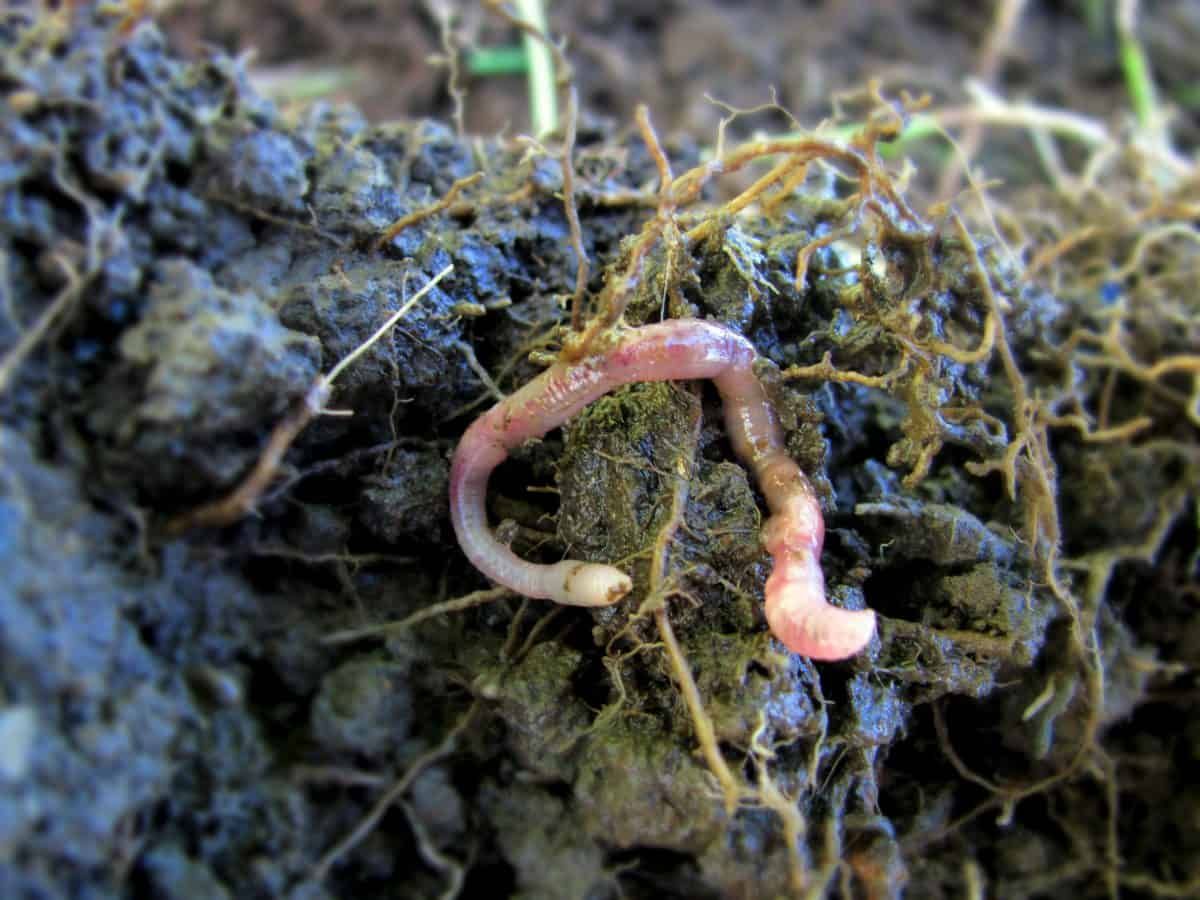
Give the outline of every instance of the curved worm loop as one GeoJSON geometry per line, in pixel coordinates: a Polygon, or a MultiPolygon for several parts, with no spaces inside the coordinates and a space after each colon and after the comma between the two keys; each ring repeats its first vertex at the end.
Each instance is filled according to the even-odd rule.
{"type": "Polygon", "coordinates": [[[487,525],[485,499],[489,474],[514,448],[559,426],[594,400],[622,384],[645,381],[712,379],[722,397],[728,434],[736,454],[752,469],[772,513],[763,528],[763,541],[775,564],[765,589],[766,617],[773,634],[794,652],[819,660],[843,659],[864,650],[876,628],[872,610],[849,611],[828,604],[819,560],[824,538],[823,518],[809,481],[787,454],[776,415],[752,369],[756,351],[742,336],[710,322],[682,318],[631,330],[614,349],[575,364],[557,363],[475,421],[465,433],[454,456],[450,480],[450,504],[455,533],[468,559],[492,580],[524,595],[572,605],[602,606],[617,602],[633,588],[629,576],[612,566],[569,560],[545,566],[521,560],[496,538],[487,525]]]}

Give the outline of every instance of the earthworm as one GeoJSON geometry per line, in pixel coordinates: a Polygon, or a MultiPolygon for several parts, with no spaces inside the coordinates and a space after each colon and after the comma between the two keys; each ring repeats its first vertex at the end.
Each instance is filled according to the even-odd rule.
{"type": "Polygon", "coordinates": [[[703,320],[679,319],[628,330],[613,347],[577,362],[558,362],[477,419],[464,434],[455,453],[450,474],[450,505],[456,537],[469,560],[490,579],[528,597],[549,599],[561,604],[596,607],[616,603],[632,589],[631,577],[613,566],[568,559],[546,566],[521,560],[493,534],[487,525],[485,499],[489,474],[514,448],[563,424],[594,400],[621,385],[631,382],[712,379],[722,399],[727,431],[735,453],[753,472],[771,512],[762,530],[763,543],[775,562],[765,588],[765,614],[772,633],[793,652],[819,660],[840,660],[860,652],[870,641],[876,623],[873,610],[850,611],[828,604],[819,560],[824,538],[824,524],[819,505],[808,479],[786,452],[776,414],[752,369],[757,353],[745,338],[719,325],[703,320]]]}

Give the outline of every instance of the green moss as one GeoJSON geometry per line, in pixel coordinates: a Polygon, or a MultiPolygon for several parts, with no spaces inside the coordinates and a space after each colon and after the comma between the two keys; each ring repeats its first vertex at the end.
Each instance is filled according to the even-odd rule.
{"type": "Polygon", "coordinates": [[[516,666],[504,665],[493,655],[493,665],[480,671],[475,680],[476,690],[495,704],[495,712],[507,725],[509,746],[524,767],[545,777],[570,780],[575,768],[575,751],[590,726],[591,715],[586,705],[575,695],[574,677],[581,661],[581,654],[556,643],[537,644],[516,666]]]}
{"type": "Polygon", "coordinates": [[[674,735],[642,717],[621,716],[591,735],[579,759],[578,776],[574,783],[574,798],[578,805],[581,824],[587,833],[615,849],[648,846],[697,853],[718,838],[727,820],[707,769],[674,735]]]}
{"type": "MultiPolygon", "coordinates": [[[[823,728],[824,710],[817,707],[803,673],[787,654],[779,652],[767,632],[721,634],[698,628],[688,634],[684,650],[719,740],[730,745],[748,747],[755,743],[768,746],[816,738],[823,728]]],[[[694,727],[682,710],[678,710],[677,727],[683,735],[690,735],[694,727]]]]}
{"type": "Polygon", "coordinates": [[[561,540],[585,559],[621,559],[647,546],[652,525],[674,475],[659,469],[659,461],[675,457],[675,449],[692,441],[690,431],[698,400],[682,386],[666,383],[630,385],[596,401],[570,425],[558,472],[561,506],[558,529],[561,540]]]}

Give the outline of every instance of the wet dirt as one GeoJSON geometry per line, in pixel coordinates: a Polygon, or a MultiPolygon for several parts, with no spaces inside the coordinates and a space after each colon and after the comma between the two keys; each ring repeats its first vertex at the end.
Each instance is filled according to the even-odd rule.
{"type": "MultiPolygon", "coordinates": [[[[449,453],[474,415],[539,371],[536,351],[556,350],[576,272],[557,162],[508,140],[467,138],[435,119],[391,122],[340,104],[280,109],[257,94],[236,57],[180,54],[156,25],[111,11],[15,8],[1,19],[0,358],[7,363],[40,316],[62,310],[0,385],[0,895],[116,897],[793,896],[804,886],[840,896],[959,896],[974,882],[996,897],[1146,895],[1196,882],[1196,727],[1190,724],[1200,646],[1195,607],[1197,446],[1183,376],[1156,383],[1072,369],[1059,352],[1076,330],[1098,328],[1097,292],[1017,283],[1000,242],[942,227],[918,242],[880,227],[817,251],[797,289],[797,254],[846,221],[845,187],[820,179],[775,214],[737,217],[679,261],[666,242],[651,253],[626,312],[632,325],[670,314],[714,317],[753,340],[792,453],[817,486],[829,531],[822,565],[835,603],[880,614],[879,637],[861,657],[827,666],[789,655],[766,632],[760,601],[771,561],[757,541],[763,503],[727,445],[716,397],[706,385],[631,385],[597,402],[562,430],[517,451],[492,480],[491,514],[523,556],[620,559],[635,576],[631,602],[598,611],[556,609],[510,597],[365,640],[330,639],[487,587],[454,546],[445,499],[449,453]],[[174,517],[235,487],[309,387],[449,263],[455,268],[337,381],[331,408],[300,433],[252,514],[224,527],[169,533],[174,517]],[[748,792],[732,812],[702,754],[653,615],[663,596],[647,556],[669,520],[678,459],[689,462],[688,499],[670,549],[670,617],[724,758],[748,792]],[[1066,371],[1089,404],[1103,395],[1115,421],[1146,412],[1156,422],[1134,442],[1095,442],[1070,427],[1052,432],[1043,458],[1015,395],[1065,396],[1066,371]],[[1002,297],[1004,340],[1024,379],[1004,378],[1004,359],[946,353],[981,341],[987,291],[1002,297]],[[427,206],[478,169],[486,175],[467,201],[375,244],[388,223],[427,206]],[[878,387],[795,374],[830,353],[840,369],[881,377],[917,349],[925,361],[878,387]],[[1024,433],[1018,495],[985,462],[1002,457],[1024,433]],[[1048,523],[1060,526],[1066,566],[1044,569],[1048,523]]],[[[769,14],[682,4],[653,19],[616,5],[566,6],[551,21],[572,21],[584,107],[626,122],[635,99],[660,109],[677,172],[695,165],[721,111],[702,101],[707,63],[696,46],[740,62],[710,85],[723,99],[753,105],[772,81],[791,86],[780,98],[806,115],[838,85],[938,36],[945,69],[966,70],[984,25],[917,6],[816,8],[817,26],[776,34],[769,14]],[[638,66],[614,66],[614,46],[654,48],[638,66]]],[[[390,6],[214,5],[185,5],[163,24],[240,43],[253,15],[265,62],[283,61],[284,36],[334,60],[361,51],[378,83],[385,58],[409,74],[403,112],[446,114],[443,75],[415,64],[441,45],[435,21],[423,11],[386,54],[378,33],[390,6]]],[[[597,295],[653,213],[654,162],[635,133],[586,115],[577,142],[578,211],[597,295]]],[[[1132,331],[1142,360],[1195,352],[1195,286],[1171,309],[1143,306],[1132,331]]],[[[1064,53],[1050,74],[1026,57],[1087,42],[1081,24],[1047,25],[1061,10],[1037,5],[1028,24],[1035,39],[1008,63],[1035,88],[1088,62],[1064,53]]],[[[469,82],[476,127],[521,119],[506,90],[469,82]]],[[[1151,37],[1172,48],[1167,3],[1151,37]]],[[[513,36],[481,19],[478,36],[513,36]]]]}

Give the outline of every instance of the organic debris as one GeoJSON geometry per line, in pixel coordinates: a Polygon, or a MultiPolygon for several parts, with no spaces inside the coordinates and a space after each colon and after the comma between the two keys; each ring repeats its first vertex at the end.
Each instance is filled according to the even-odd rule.
{"type": "Polygon", "coordinates": [[[626,138],[581,116],[562,70],[564,132],[541,143],[467,139],[435,121],[372,126],[350,108],[326,105],[285,116],[250,91],[241,64],[219,54],[183,63],[136,4],[9,5],[0,21],[0,460],[0,548],[11,588],[0,600],[0,894],[305,896],[380,895],[678,896],[913,895],[1188,895],[1200,881],[1191,705],[1200,653],[1196,590],[1200,401],[1195,179],[1170,155],[1109,139],[1082,170],[1062,168],[1051,186],[992,197],[976,183],[952,204],[921,206],[901,164],[884,157],[924,102],[868,91],[851,138],[833,128],[698,149],[657,135],[646,110],[626,138]],[[559,432],[518,449],[493,477],[492,521],[524,558],[616,561],[634,573],[629,600],[601,610],[563,610],[486,587],[450,540],[445,461],[472,417],[556,358],[586,359],[621,321],[636,326],[670,316],[715,319],[753,342],[792,456],[812,478],[826,516],[825,580],[839,606],[876,610],[879,639],[853,661],[821,665],[784,653],[763,624],[762,502],[731,452],[715,395],[702,384],[629,385],[594,403],[559,432]]]}

